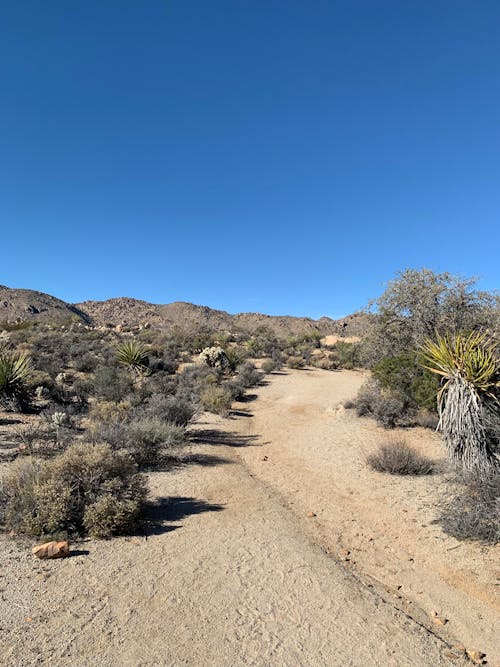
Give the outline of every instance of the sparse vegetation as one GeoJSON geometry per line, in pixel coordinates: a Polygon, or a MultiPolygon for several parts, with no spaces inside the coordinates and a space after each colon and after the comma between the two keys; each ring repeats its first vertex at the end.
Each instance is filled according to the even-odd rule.
{"type": "Polygon", "coordinates": [[[367,456],[367,464],[374,470],[381,472],[385,472],[396,475],[426,475],[434,472],[434,466],[433,462],[408,445],[404,439],[399,438],[381,444],[378,449],[367,456]]]}
{"type": "Polygon", "coordinates": [[[445,532],[459,540],[476,540],[488,543],[495,544],[500,542],[500,475],[494,470],[478,475],[456,475],[451,492],[444,502],[436,522],[441,525],[445,532]]]}

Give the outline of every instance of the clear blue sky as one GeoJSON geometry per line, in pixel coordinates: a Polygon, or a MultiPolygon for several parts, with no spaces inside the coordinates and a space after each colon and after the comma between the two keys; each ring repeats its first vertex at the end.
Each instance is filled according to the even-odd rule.
{"type": "Polygon", "coordinates": [[[228,310],[336,317],[363,307],[399,269],[425,267],[481,277],[482,289],[500,287],[500,3],[496,0],[146,0],[17,0],[0,5],[0,221],[2,246],[0,284],[42,290],[72,302],[126,295],[161,303],[182,299],[228,310]]]}

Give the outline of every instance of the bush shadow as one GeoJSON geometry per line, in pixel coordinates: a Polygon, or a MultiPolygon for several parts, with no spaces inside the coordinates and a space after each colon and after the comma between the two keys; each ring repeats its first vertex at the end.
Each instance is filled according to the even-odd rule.
{"type": "Polygon", "coordinates": [[[257,444],[258,436],[254,435],[243,435],[230,432],[229,433],[218,429],[205,429],[203,430],[195,431],[190,434],[190,441],[195,444],[218,446],[222,445],[232,447],[242,447],[255,445],[257,444]]]}
{"type": "Polygon", "coordinates": [[[211,503],[191,497],[179,496],[174,496],[166,498],[160,498],[155,501],[148,503],[145,510],[143,523],[144,533],[146,536],[163,534],[177,529],[181,526],[174,526],[168,524],[172,522],[177,522],[189,516],[200,514],[207,512],[218,512],[224,509],[223,505],[211,503]]]}

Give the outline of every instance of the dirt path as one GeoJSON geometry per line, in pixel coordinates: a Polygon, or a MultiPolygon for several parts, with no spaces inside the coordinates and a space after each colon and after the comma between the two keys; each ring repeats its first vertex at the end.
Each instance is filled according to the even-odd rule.
{"type": "Polygon", "coordinates": [[[249,470],[268,485],[300,519],[310,510],[317,515],[313,520],[303,522],[312,539],[343,561],[364,579],[368,578],[400,608],[423,624],[435,630],[452,643],[458,639],[467,646],[486,653],[489,665],[500,665],[500,591],[499,548],[459,542],[445,535],[434,520],[442,499],[449,493],[445,476],[441,474],[419,478],[393,477],[368,470],[365,455],[382,441],[400,436],[439,463],[444,453],[439,437],[426,429],[402,429],[391,433],[377,426],[372,419],[358,419],[354,412],[342,408],[345,399],[353,396],[365,379],[362,373],[344,371],[340,373],[316,371],[291,371],[274,377],[271,383],[258,391],[258,399],[248,405],[247,418],[239,421],[238,428],[243,433],[260,433],[265,444],[262,450],[246,448],[240,452],[249,470]],[[434,614],[447,621],[444,626],[436,625],[434,614]]]}
{"type": "MultiPolygon", "coordinates": [[[[411,667],[449,665],[450,646],[394,605],[393,600],[362,581],[314,542],[316,526],[303,515],[308,508],[317,511],[319,519],[325,510],[317,504],[317,489],[310,487],[316,468],[328,469],[330,435],[313,429],[297,450],[291,441],[286,460],[277,465],[279,453],[290,437],[292,425],[300,430],[303,419],[318,416],[303,396],[289,392],[298,374],[276,377],[256,402],[241,406],[240,416],[232,420],[215,419],[198,425],[200,443],[194,446],[190,464],[170,473],[156,473],[150,478],[158,502],[145,536],[81,544],[81,553],[63,561],[34,561],[26,545],[3,538],[0,553],[0,664],[8,666],[49,665],[80,667],[147,666],[237,667],[406,666],[411,667]],[[264,464],[276,470],[274,476],[253,470],[264,464]],[[313,460],[316,438],[326,449],[313,460]],[[293,476],[295,488],[287,490],[279,485],[293,476]],[[271,403],[279,407],[277,420],[270,418],[271,403]],[[236,428],[242,433],[236,437],[227,433],[236,428]],[[276,468],[287,468],[282,478],[276,468]]],[[[360,378],[353,377],[341,391],[350,393],[360,378]]],[[[309,383],[297,380],[298,392],[309,383]]],[[[338,415],[334,405],[330,417],[338,415]]]]}

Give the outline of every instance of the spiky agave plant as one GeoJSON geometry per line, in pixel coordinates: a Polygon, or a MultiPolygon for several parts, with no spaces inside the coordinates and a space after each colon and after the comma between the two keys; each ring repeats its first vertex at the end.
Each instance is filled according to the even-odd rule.
{"type": "Polygon", "coordinates": [[[116,351],[118,362],[131,370],[138,375],[145,375],[147,372],[147,362],[148,356],[146,348],[141,342],[132,339],[117,346],[116,351]]]}
{"type": "Polygon", "coordinates": [[[485,333],[474,332],[469,334],[460,333],[453,336],[437,336],[436,341],[428,340],[422,347],[423,366],[432,372],[441,376],[442,386],[437,396],[439,419],[438,430],[442,433],[443,439],[452,460],[462,465],[467,472],[479,472],[499,466],[499,461],[488,431],[487,424],[492,418],[499,419],[500,360],[497,343],[485,333]]]}
{"type": "Polygon", "coordinates": [[[31,359],[27,353],[10,351],[6,348],[0,351],[0,397],[7,398],[13,398],[19,395],[24,391],[25,383],[32,371],[31,359]]]}

